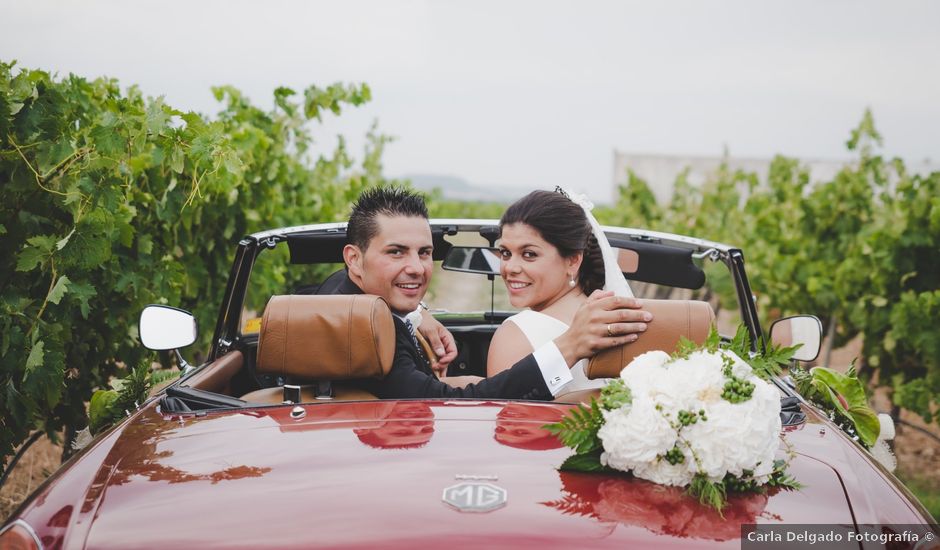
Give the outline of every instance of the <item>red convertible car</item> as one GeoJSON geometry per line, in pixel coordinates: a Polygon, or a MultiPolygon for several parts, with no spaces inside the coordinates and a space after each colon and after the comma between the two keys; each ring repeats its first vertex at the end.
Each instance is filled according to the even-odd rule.
{"type": "MultiPolygon", "coordinates": [[[[6,521],[0,533],[0,548],[69,549],[202,548],[540,548],[740,548],[757,528],[827,523],[860,534],[874,524],[890,535],[894,526],[931,524],[934,520],[908,491],[824,414],[802,399],[785,377],[773,380],[782,399],[790,399],[780,445],[796,452],[788,470],[804,488],[730,495],[721,514],[676,489],[621,475],[559,471],[560,464],[572,453],[542,426],[558,421],[586,395],[560,395],[555,402],[440,400],[379,400],[355,387],[355,378],[380,376],[389,363],[394,341],[387,306],[369,297],[309,296],[318,283],[340,266],[345,224],[321,224],[259,232],[240,240],[205,364],[185,368],[182,376],[82,450],[48,480],[6,521]]],[[[756,343],[763,334],[740,248],[688,237],[607,226],[606,233],[636,294],[655,303],[678,304],[683,316],[680,328],[651,324],[648,341],[673,342],[692,325],[716,321],[723,335],[743,323],[756,343]],[[684,307],[705,301],[709,308],[684,307]]],[[[512,311],[487,251],[497,240],[497,223],[492,220],[431,220],[436,259],[442,263],[428,297],[437,318],[453,332],[460,352],[447,375],[483,375],[491,334],[512,311]]],[[[140,338],[150,349],[178,349],[195,341],[195,320],[189,313],[164,306],[148,306],[141,317],[140,338]]],[[[818,320],[797,316],[780,323],[776,334],[800,333],[802,359],[812,360],[819,348],[818,320]]]]}

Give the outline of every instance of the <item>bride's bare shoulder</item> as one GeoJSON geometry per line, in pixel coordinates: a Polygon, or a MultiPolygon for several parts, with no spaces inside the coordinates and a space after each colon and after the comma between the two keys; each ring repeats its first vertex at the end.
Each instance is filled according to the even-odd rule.
{"type": "Polygon", "coordinates": [[[506,321],[501,324],[495,332],[491,341],[487,361],[487,377],[507,369],[533,351],[531,345],[522,330],[513,321],[506,321]]]}

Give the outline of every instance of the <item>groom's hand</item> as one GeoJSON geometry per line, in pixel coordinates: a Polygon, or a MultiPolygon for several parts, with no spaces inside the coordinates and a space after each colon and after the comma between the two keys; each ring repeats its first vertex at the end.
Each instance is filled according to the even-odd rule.
{"type": "Polygon", "coordinates": [[[427,311],[423,311],[421,324],[418,329],[421,334],[427,341],[434,353],[435,357],[430,357],[432,370],[440,376],[446,374],[447,366],[456,358],[458,353],[453,335],[435,318],[427,311]]]}
{"type": "Polygon", "coordinates": [[[577,310],[569,329],[554,341],[569,367],[581,359],[590,357],[602,350],[635,341],[641,333],[646,330],[648,322],[653,318],[651,313],[640,309],[641,305],[638,299],[612,295],[614,292],[597,290],[589,296],[585,303],[577,310]]]}

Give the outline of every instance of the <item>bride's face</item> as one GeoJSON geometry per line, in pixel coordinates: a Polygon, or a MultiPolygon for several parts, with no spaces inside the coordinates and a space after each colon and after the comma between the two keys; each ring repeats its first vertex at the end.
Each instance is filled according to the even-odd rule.
{"type": "Polygon", "coordinates": [[[557,248],[548,242],[531,226],[520,223],[506,225],[502,229],[502,237],[499,244],[501,259],[501,275],[508,290],[510,302],[514,307],[527,307],[538,312],[550,305],[569,292],[578,289],[568,284],[573,275],[576,280],[581,261],[581,254],[568,258],[562,257],[557,248]]]}

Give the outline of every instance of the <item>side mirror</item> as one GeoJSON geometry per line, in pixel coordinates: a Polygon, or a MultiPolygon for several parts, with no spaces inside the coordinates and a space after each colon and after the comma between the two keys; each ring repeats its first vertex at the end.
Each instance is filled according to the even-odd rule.
{"type": "Polygon", "coordinates": [[[145,307],[140,315],[139,324],[139,335],[142,343],[146,348],[157,351],[174,350],[191,345],[197,339],[197,328],[194,316],[189,312],[168,306],[152,304],[145,307]]]}
{"type": "Polygon", "coordinates": [[[798,315],[777,320],[770,326],[770,341],[778,346],[789,347],[801,344],[794,354],[792,358],[801,361],[812,361],[818,356],[821,345],[823,330],[821,321],[816,316],[806,315],[798,315]]]}
{"type": "Polygon", "coordinates": [[[450,249],[442,262],[442,268],[451,271],[492,275],[500,275],[500,257],[496,248],[455,246],[450,249]]]}

